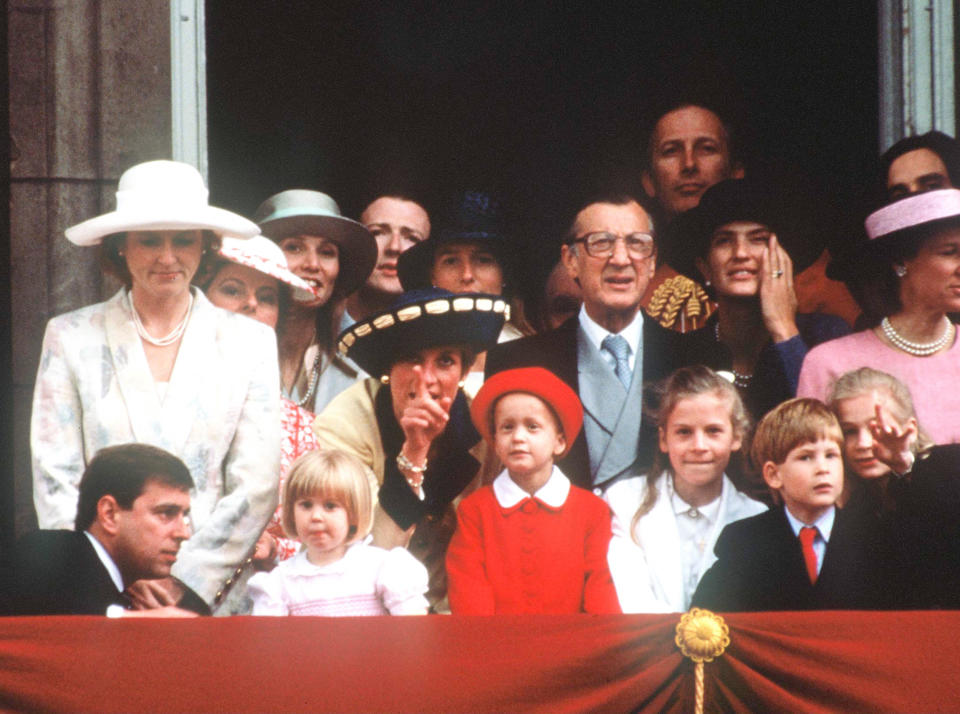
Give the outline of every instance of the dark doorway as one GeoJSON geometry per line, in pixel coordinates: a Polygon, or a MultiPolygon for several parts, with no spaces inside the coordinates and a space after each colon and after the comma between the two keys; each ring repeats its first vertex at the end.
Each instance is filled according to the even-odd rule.
{"type": "Polygon", "coordinates": [[[877,150],[877,20],[875,3],[786,3],[777,1],[636,3],[629,7],[547,2],[380,2],[207,0],[207,24],[210,181],[215,202],[249,215],[268,194],[290,187],[311,187],[331,193],[355,217],[361,197],[385,179],[426,183],[440,194],[465,186],[498,188],[523,214],[525,236],[533,243],[549,238],[547,227],[567,196],[596,181],[637,177],[643,137],[654,110],[675,96],[693,94],[718,104],[740,124],[748,171],[805,178],[843,205],[854,197],[869,175],[877,150]]]}

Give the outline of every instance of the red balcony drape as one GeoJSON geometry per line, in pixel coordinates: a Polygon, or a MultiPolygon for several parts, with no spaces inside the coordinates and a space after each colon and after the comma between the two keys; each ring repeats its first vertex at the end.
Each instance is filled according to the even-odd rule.
{"type": "MultiPolygon", "coordinates": [[[[139,621],[84,617],[0,618],[0,710],[31,712],[318,712],[546,712],[625,711],[688,712],[693,711],[693,667],[673,644],[678,615],[638,616],[582,616],[557,616],[370,618],[251,618],[139,621]]],[[[960,711],[960,612],[877,613],[873,612],[727,614],[731,643],[724,656],[706,665],[706,712],[960,711]]]]}

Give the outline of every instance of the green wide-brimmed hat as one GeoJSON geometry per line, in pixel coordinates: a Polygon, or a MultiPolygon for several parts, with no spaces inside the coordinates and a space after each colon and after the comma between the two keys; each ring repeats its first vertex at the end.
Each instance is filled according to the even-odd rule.
{"type": "Polygon", "coordinates": [[[262,234],[277,242],[289,236],[300,235],[310,235],[323,237],[335,243],[339,250],[339,271],[335,288],[337,296],[346,296],[356,291],[366,280],[374,269],[378,254],[377,244],[371,233],[361,224],[343,216],[336,201],[326,193],[304,189],[292,189],[280,192],[266,199],[258,208],[254,216],[254,221],[260,228],[262,234]]]}

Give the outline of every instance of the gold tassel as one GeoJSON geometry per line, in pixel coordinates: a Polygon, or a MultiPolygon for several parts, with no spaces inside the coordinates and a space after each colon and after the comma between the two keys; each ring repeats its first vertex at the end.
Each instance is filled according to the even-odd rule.
{"type": "Polygon", "coordinates": [[[676,628],[675,642],[684,656],[695,662],[695,714],[704,714],[704,662],[709,662],[722,655],[726,648],[730,644],[729,629],[722,617],[708,610],[697,608],[693,608],[682,616],[676,628]]]}

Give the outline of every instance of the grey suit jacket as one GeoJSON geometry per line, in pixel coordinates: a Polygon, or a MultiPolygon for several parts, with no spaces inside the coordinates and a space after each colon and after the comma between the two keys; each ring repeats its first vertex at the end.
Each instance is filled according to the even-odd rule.
{"type": "Polygon", "coordinates": [[[642,361],[638,359],[630,394],[614,401],[609,394],[623,395],[623,388],[610,371],[610,377],[619,391],[606,394],[594,388],[593,395],[581,368],[590,368],[579,363],[579,341],[587,338],[580,329],[578,317],[573,317],[557,329],[495,346],[488,353],[485,367],[486,377],[506,369],[531,366],[541,366],[551,371],[574,389],[584,403],[588,419],[606,425],[616,446],[610,452],[610,445],[589,444],[591,427],[582,430],[570,451],[558,464],[575,485],[587,488],[607,486],[624,472],[623,464],[631,450],[636,456],[628,471],[647,468],[656,448],[656,427],[640,415],[638,431],[631,426],[633,417],[625,420],[621,429],[611,425],[612,414],[629,401],[632,412],[639,399],[639,390],[664,377],[683,364],[677,349],[679,334],[663,328],[653,319],[645,316],[643,324],[643,346],[642,361]],[[591,468],[595,451],[598,471],[591,468]],[[611,402],[608,407],[597,403],[605,400],[611,402]],[[636,379],[639,366],[641,378],[636,379]]]}

